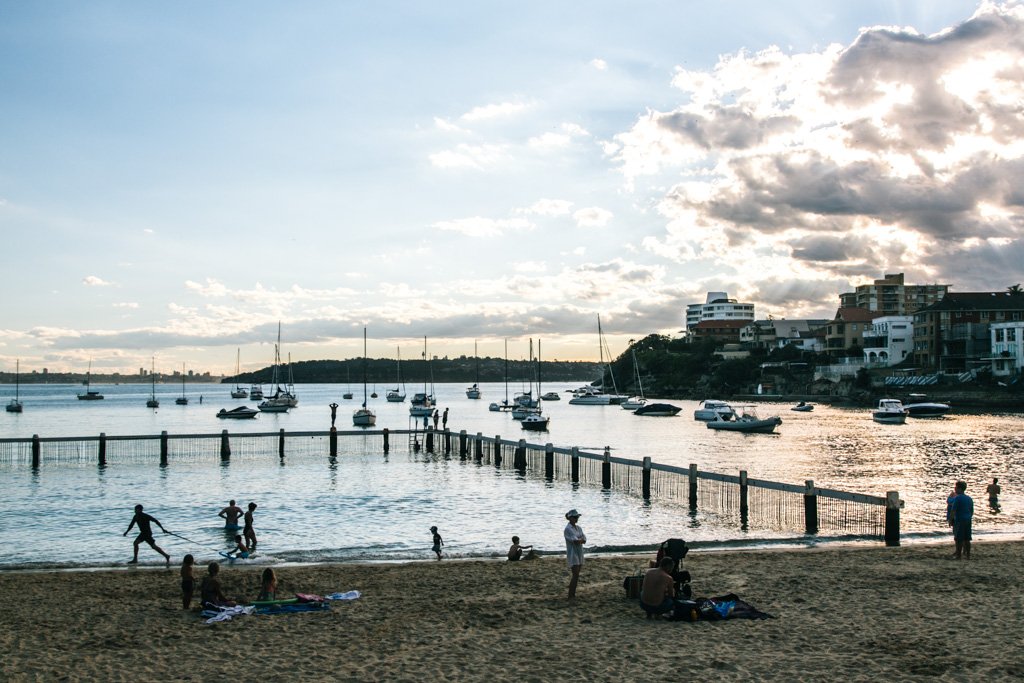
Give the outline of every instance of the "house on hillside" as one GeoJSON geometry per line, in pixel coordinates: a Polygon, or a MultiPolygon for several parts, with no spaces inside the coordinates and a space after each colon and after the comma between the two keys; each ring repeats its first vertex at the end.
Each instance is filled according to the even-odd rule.
{"type": "Polygon", "coordinates": [[[940,301],[914,313],[914,363],[919,366],[933,368],[945,373],[958,373],[992,366],[993,335],[992,324],[1024,321],[1024,294],[1016,291],[949,293],[940,301]]]}

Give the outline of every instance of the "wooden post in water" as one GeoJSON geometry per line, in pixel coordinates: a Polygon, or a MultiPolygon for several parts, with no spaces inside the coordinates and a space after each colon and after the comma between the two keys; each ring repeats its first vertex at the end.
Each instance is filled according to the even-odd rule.
{"type": "Polygon", "coordinates": [[[807,534],[818,534],[818,520],[817,497],[814,491],[815,489],[813,480],[805,480],[804,506],[805,514],[805,525],[807,534]]]}
{"type": "Polygon", "coordinates": [[[521,472],[525,469],[526,453],[526,443],[525,439],[520,439],[514,453],[513,468],[521,472]]]}
{"type": "MultiPolygon", "coordinates": [[[[575,446],[571,448],[571,481],[574,485],[579,483],[579,448],[575,446]]],[[[552,460],[552,474],[553,472],[553,458],[552,460]]]]}
{"type": "Polygon", "coordinates": [[[688,476],[689,482],[689,510],[696,510],[698,506],[697,500],[698,490],[698,472],[696,464],[690,464],[688,476]]]}
{"type": "Polygon", "coordinates": [[[465,430],[461,430],[459,434],[459,453],[460,459],[465,459],[467,455],[468,451],[467,446],[467,434],[465,430]]]}
{"type": "Polygon", "coordinates": [[[332,425],[330,429],[329,436],[329,455],[333,458],[337,456],[337,432],[336,427],[332,425]]]}
{"type": "Polygon", "coordinates": [[[444,436],[444,453],[447,455],[451,454],[452,447],[451,444],[451,433],[448,427],[443,428],[444,436]]]}
{"type": "Polygon", "coordinates": [[[169,449],[168,442],[168,434],[166,430],[161,431],[160,442],[160,466],[166,466],[168,461],[168,453],[169,449]]]}
{"type": "Polygon", "coordinates": [[[742,469],[739,474],[740,509],[741,525],[744,529],[747,527],[749,510],[748,503],[748,472],[742,469]]]}
{"type": "Polygon", "coordinates": [[[106,466],[106,433],[100,433],[99,437],[98,450],[98,462],[99,466],[106,466]]]}
{"type": "Polygon", "coordinates": [[[31,450],[32,454],[32,469],[38,469],[40,465],[41,455],[41,444],[39,434],[34,434],[32,438],[31,450]]]}
{"type": "Polygon", "coordinates": [[[898,491],[887,491],[886,496],[885,519],[885,528],[884,537],[886,546],[900,546],[900,501],[898,491]]]}
{"type": "Polygon", "coordinates": [[[651,483],[651,468],[652,462],[651,457],[645,456],[643,460],[642,473],[642,496],[645,501],[650,499],[651,483]]]}
{"type": "Polygon", "coordinates": [[[602,482],[603,488],[607,490],[611,488],[611,474],[610,451],[610,446],[605,446],[602,465],[602,482]]]}
{"type": "Polygon", "coordinates": [[[278,447],[279,454],[279,458],[283,459],[285,456],[285,431],[282,427],[279,432],[279,449],[278,447]]]}
{"type": "Polygon", "coordinates": [[[434,451],[434,430],[427,430],[425,434],[425,448],[426,452],[433,453],[434,451]]]}
{"type": "Polygon", "coordinates": [[[478,463],[482,460],[483,454],[483,441],[482,432],[478,432],[476,436],[475,443],[475,459],[478,463]]]}
{"type": "Polygon", "coordinates": [[[552,443],[547,443],[545,446],[545,479],[548,481],[553,481],[554,477],[554,448],[552,443]]]}
{"type": "Polygon", "coordinates": [[[496,435],[494,438],[494,445],[492,453],[492,461],[496,463],[500,463],[501,455],[501,448],[502,448],[500,435],[496,435]]]}
{"type": "Polygon", "coordinates": [[[222,461],[229,461],[231,453],[228,432],[226,429],[222,431],[221,438],[220,455],[222,461]]]}
{"type": "Polygon", "coordinates": [[[384,427],[383,432],[383,451],[386,456],[389,452],[390,448],[389,441],[389,429],[384,427]]]}

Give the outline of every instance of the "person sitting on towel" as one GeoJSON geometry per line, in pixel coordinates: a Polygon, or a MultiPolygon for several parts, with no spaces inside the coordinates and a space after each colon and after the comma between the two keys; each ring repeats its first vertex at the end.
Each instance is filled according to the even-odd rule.
{"type": "Polygon", "coordinates": [[[674,606],[674,582],[671,572],[674,562],[670,557],[662,557],[658,567],[649,569],[645,573],[642,584],[641,595],[641,605],[647,614],[648,620],[654,616],[670,612],[674,606]]]}
{"type": "Polygon", "coordinates": [[[211,562],[208,566],[208,575],[203,578],[201,584],[201,605],[204,607],[208,606],[215,607],[225,606],[228,607],[235,606],[236,602],[230,600],[224,596],[218,576],[220,567],[218,562],[211,562]]]}

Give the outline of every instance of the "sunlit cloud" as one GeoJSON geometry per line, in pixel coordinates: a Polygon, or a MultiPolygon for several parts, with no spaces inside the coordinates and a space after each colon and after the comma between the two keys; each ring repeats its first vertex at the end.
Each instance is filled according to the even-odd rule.
{"type": "Polygon", "coordinates": [[[541,199],[528,207],[521,210],[524,213],[534,214],[548,216],[557,216],[566,215],[570,212],[573,202],[565,200],[545,199],[541,199]]]}
{"type": "Polygon", "coordinates": [[[603,71],[607,70],[608,66],[605,60],[599,58],[595,58],[590,61],[590,65],[595,69],[599,71],[603,71]]]}
{"type": "Polygon", "coordinates": [[[139,308],[139,303],[135,302],[120,302],[112,304],[114,308],[123,309],[130,309],[134,310],[139,308]]]}
{"type": "Polygon", "coordinates": [[[595,227],[605,227],[610,223],[613,217],[612,212],[599,207],[589,207],[578,210],[573,213],[573,217],[578,227],[582,228],[595,227]]]}
{"type": "Polygon", "coordinates": [[[431,226],[442,230],[456,232],[469,237],[496,237],[511,231],[525,231],[534,229],[532,222],[522,219],[492,219],[477,216],[449,221],[443,221],[435,223],[431,226]]]}
{"type": "Polygon", "coordinates": [[[429,155],[429,159],[434,166],[447,169],[454,168],[468,168],[481,170],[498,164],[507,159],[507,145],[476,145],[460,144],[456,148],[439,152],[429,155]]]}
{"type": "Polygon", "coordinates": [[[100,287],[113,286],[114,283],[104,280],[97,276],[90,275],[83,278],[82,283],[87,286],[92,287],[100,287]]]}
{"type": "Polygon", "coordinates": [[[520,102],[504,102],[506,103],[492,104],[475,107],[461,116],[461,120],[468,122],[476,122],[491,119],[514,116],[526,111],[530,105],[520,102]]]}

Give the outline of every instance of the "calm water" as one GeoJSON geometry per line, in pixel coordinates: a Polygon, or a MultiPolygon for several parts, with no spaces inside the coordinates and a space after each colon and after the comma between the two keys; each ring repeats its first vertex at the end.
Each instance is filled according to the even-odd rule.
{"type": "MultiPolygon", "coordinates": [[[[37,473],[23,465],[0,463],[0,567],[51,565],[106,565],[130,559],[132,537],[122,538],[136,501],[186,540],[158,534],[158,542],[176,558],[191,551],[201,562],[229,546],[215,513],[231,498],[259,503],[256,526],[264,561],[430,558],[430,525],[438,525],[452,556],[487,556],[505,550],[513,533],[546,552],[562,550],[562,513],[573,506],[581,510],[591,548],[613,550],[653,544],[674,535],[698,542],[768,541],[795,536],[758,530],[744,532],[670,504],[643,505],[635,498],[556,482],[551,484],[440,456],[402,454],[384,458],[371,446],[365,456],[340,458],[333,465],[320,458],[289,457],[285,464],[234,457],[228,466],[217,461],[177,463],[161,470],[156,464],[43,466],[37,473]]],[[[1024,509],[1015,476],[1024,460],[1024,416],[953,413],[939,420],[913,420],[902,426],[876,425],[866,410],[818,406],[813,413],[792,413],[790,404],[761,404],[757,412],[783,416],[777,436],[718,433],[691,419],[696,402],[674,401],[684,409],[677,418],[641,418],[614,406],[571,406],[563,383],[544,386],[563,395],[563,401],[544,404],[552,422],[548,434],[527,433],[506,414],[489,412],[488,403],[504,398],[504,385],[485,383],[481,401],[466,400],[462,385],[437,385],[438,405],[449,410],[450,429],[597,451],[609,445],[614,455],[728,473],[746,469],[751,477],[801,484],[810,478],[819,486],[876,495],[897,489],[906,503],[901,522],[906,540],[944,534],[944,500],[954,480],[964,478],[975,500],[978,535],[1024,533],[1024,509]],[[994,475],[1001,479],[1001,510],[988,509],[984,488],[994,475]]],[[[96,386],[107,398],[97,402],[77,401],[78,386],[32,385],[20,387],[25,413],[0,415],[1,437],[123,435],[220,433],[326,430],[330,425],[330,402],[338,402],[338,429],[350,429],[351,413],[361,400],[340,399],[348,385],[298,385],[300,406],[287,414],[262,414],[253,421],[221,421],[215,412],[247,402],[230,399],[228,385],[189,385],[190,406],[174,405],[181,386],[157,386],[160,409],[145,409],[148,385],[96,386]]],[[[378,415],[377,428],[408,429],[408,403],[388,404],[383,397],[387,387],[377,386],[380,397],[369,402],[378,415]]],[[[161,558],[143,545],[139,559],[152,562],[161,558]]],[[[13,394],[13,388],[0,387],[0,401],[13,394]]]]}

